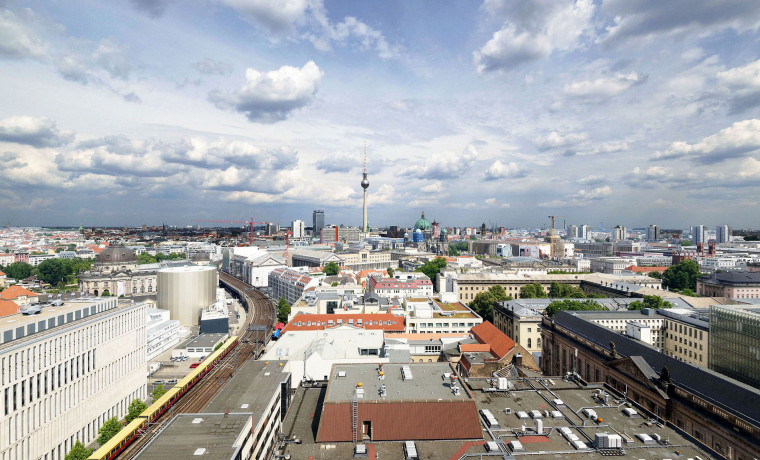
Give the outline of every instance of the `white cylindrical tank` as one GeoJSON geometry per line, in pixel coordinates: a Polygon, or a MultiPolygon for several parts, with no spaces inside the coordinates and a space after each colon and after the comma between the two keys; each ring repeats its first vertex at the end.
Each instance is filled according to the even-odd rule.
{"type": "Polygon", "coordinates": [[[215,267],[209,266],[183,266],[159,269],[157,273],[157,299],[159,308],[169,310],[171,319],[179,321],[181,326],[197,326],[199,322],[200,311],[216,301],[216,290],[218,286],[218,273],[215,267]]]}

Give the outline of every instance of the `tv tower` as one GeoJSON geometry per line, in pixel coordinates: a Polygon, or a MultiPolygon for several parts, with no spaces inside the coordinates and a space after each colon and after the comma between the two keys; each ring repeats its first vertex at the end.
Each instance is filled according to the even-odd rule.
{"type": "Polygon", "coordinates": [[[367,174],[366,161],[367,157],[366,150],[366,140],[364,146],[364,160],[363,179],[361,183],[363,190],[363,211],[362,232],[368,232],[367,207],[367,189],[369,186],[369,182],[367,178],[367,174]]]}

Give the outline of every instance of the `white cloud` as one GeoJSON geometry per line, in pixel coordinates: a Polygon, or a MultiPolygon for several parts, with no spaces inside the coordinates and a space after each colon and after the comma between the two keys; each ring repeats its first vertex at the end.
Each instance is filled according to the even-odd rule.
{"type": "Polygon", "coordinates": [[[527,174],[522,170],[521,170],[515,162],[510,162],[506,165],[499,160],[495,160],[492,164],[486,171],[484,175],[484,180],[490,181],[508,178],[516,178],[523,177],[527,174]]]}
{"type": "Polygon", "coordinates": [[[760,119],[750,119],[734,123],[713,135],[703,138],[699,143],[691,144],[681,141],[673,142],[667,150],[655,152],[649,159],[653,160],[667,160],[689,156],[700,163],[707,164],[717,163],[732,158],[741,157],[760,149],[760,119]]]}
{"type": "Polygon", "coordinates": [[[15,116],[0,120],[0,142],[10,142],[20,144],[25,144],[37,147],[56,147],[70,142],[74,136],[72,132],[62,132],[57,129],[55,122],[45,117],[15,116]]]}
{"type": "Polygon", "coordinates": [[[760,59],[743,66],[734,68],[724,71],[718,72],[716,77],[722,91],[728,98],[732,113],[740,113],[760,105],[760,59]]]}
{"type": "Polygon", "coordinates": [[[567,197],[567,198],[544,202],[538,204],[539,207],[561,208],[566,207],[581,207],[589,205],[591,202],[602,199],[611,195],[613,190],[607,185],[596,187],[590,190],[582,189],[576,193],[567,197]]]}
{"type": "Polygon", "coordinates": [[[218,0],[223,4],[233,8],[240,12],[247,18],[271,34],[280,36],[294,32],[297,25],[302,24],[306,19],[309,7],[321,8],[322,1],[298,0],[218,0]]]}
{"type": "Polygon", "coordinates": [[[689,0],[607,0],[602,3],[601,12],[613,20],[613,24],[607,27],[607,34],[601,39],[606,42],[618,42],[636,40],[641,43],[642,39],[653,39],[662,35],[681,35],[691,33],[698,33],[705,37],[727,29],[732,29],[738,32],[750,30],[756,31],[760,25],[760,4],[752,1],[732,0],[708,0],[696,2],[689,0]]]}
{"type": "MultiPolygon", "coordinates": [[[[539,12],[539,7],[519,2],[514,2],[514,9],[534,10],[536,12],[528,17],[519,18],[519,14],[508,15],[518,19],[514,22],[507,21],[480,50],[473,53],[474,60],[478,71],[482,73],[500,70],[509,70],[522,64],[547,57],[555,51],[567,51],[579,47],[582,36],[590,32],[592,25],[591,20],[594,14],[595,8],[592,0],[560,1],[539,12]]],[[[485,7],[492,11],[505,8],[503,4],[496,5],[497,2],[486,2],[485,7]]]]}
{"type": "Polygon", "coordinates": [[[573,81],[572,83],[565,85],[563,92],[568,96],[584,100],[595,101],[607,99],[619,95],[633,86],[642,83],[645,79],[640,76],[635,72],[631,72],[626,74],[619,73],[609,77],[603,77],[592,80],[573,81]]]}
{"type": "Polygon", "coordinates": [[[323,157],[316,162],[316,168],[327,173],[336,172],[346,173],[361,167],[361,159],[356,155],[344,152],[337,152],[337,153],[323,157]]]}
{"type": "Polygon", "coordinates": [[[578,133],[569,133],[565,135],[560,134],[558,131],[553,131],[537,141],[536,145],[539,151],[544,151],[552,149],[570,147],[578,144],[588,139],[588,134],[584,132],[578,133]]]}
{"type": "Polygon", "coordinates": [[[198,72],[205,75],[217,75],[228,76],[232,73],[233,67],[230,63],[207,58],[200,61],[194,62],[191,66],[198,72]]]}
{"type": "Polygon", "coordinates": [[[413,166],[406,169],[401,172],[401,176],[414,177],[421,179],[442,180],[457,178],[472,168],[480,155],[473,145],[468,145],[461,154],[442,153],[429,156],[423,165],[413,166]]]}
{"type": "Polygon", "coordinates": [[[269,123],[283,120],[288,117],[290,113],[311,103],[316,95],[323,73],[313,61],[309,61],[302,67],[283,66],[276,70],[263,73],[252,68],[246,69],[246,82],[238,91],[232,92],[213,91],[209,95],[209,99],[218,107],[224,109],[233,109],[239,112],[245,113],[249,121],[269,123]]]}
{"type": "Polygon", "coordinates": [[[101,41],[96,49],[92,54],[92,58],[94,62],[108,72],[112,78],[117,78],[123,80],[128,79],[130,73],[134,68],[132,60],[127,57],[121,47],[111,40],[106,39],[101,41]]]}
{"type": "Polygon", "coordinates": [[[443,183],[440,181],[436,181],[421,187],[421,189],[420,190],[425,193],[437,194],[442,193],[444,189],[443,187],[443,183]]]}
{"type": "Polygon", "coordinates": [[[603,183],[607,180],[605,176],[599,175],[589,175],[576,180],[576,183],[583,185],[595,185],[603,183]]]}
{"type": "Polygon", "coordinates": [[[25,9],[20,12],[20,15],[9,10],[4,10],[0,9],[0,58],[18,59],[22,58],[31,57],[36,58],[45,55],[48,45],[29,28],[30,18],[33,14],[30,9],[25,9]]]}

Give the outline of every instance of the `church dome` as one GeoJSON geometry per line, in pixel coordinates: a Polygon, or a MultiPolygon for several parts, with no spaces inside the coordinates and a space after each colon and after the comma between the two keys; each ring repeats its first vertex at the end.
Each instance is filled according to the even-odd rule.
{"type": "Polygon", "coordinates": [[[117,264],[136,263],[137,259],[133,251],[123,246],[109,246],[97,255],[97,262],[100,264],[117,264]]]}
{"type": "Polygon", "coordinates": [[[430,222],[425,218],[424,213],[423,211],[421,217],[421,218],[417,220],[414,226],[414,230],[421,230],[423,231],[432,230],[432,226],[430,222]]]}

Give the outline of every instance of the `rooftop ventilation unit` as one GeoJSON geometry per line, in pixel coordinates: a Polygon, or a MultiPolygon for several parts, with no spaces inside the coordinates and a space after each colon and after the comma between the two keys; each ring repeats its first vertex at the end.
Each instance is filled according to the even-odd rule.
{"type": "Polygon", "coordinates": [[[408,380],[412,380],[413,378],[411,370],[412,369],[408,366],[402,366],[401,368],[402,378],[404,381],[408,380]]]}

